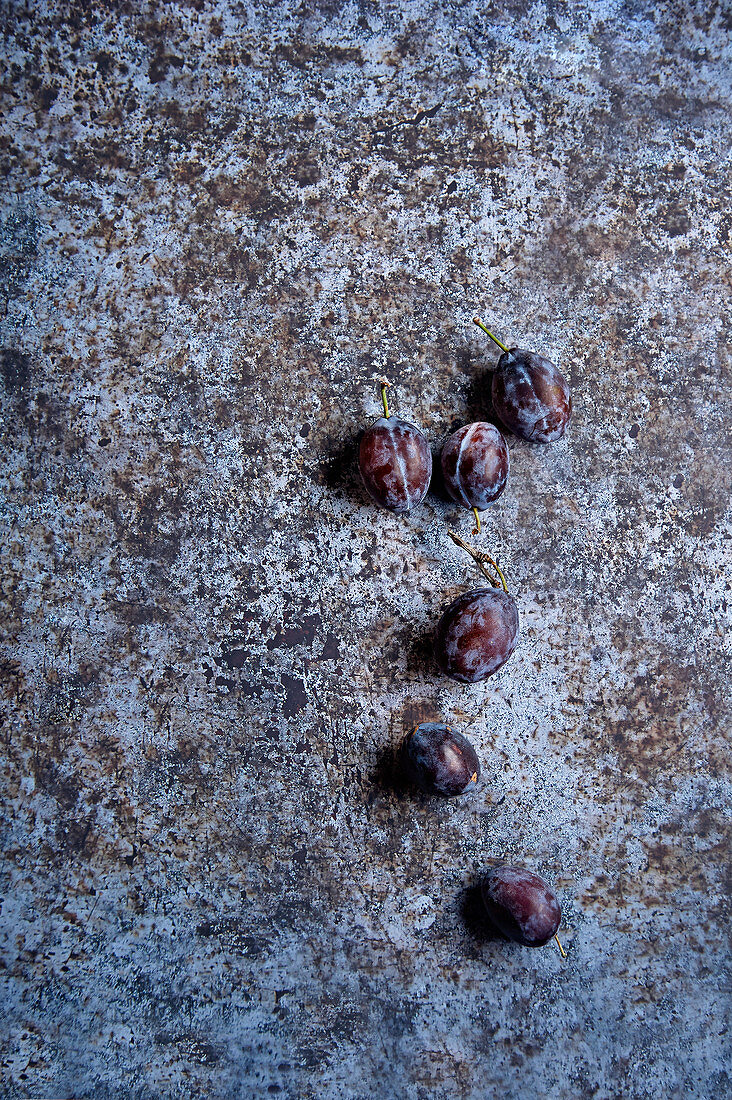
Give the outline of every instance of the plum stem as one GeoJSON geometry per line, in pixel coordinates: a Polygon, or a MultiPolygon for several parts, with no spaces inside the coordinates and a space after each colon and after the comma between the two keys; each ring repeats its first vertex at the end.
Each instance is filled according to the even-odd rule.
{"type": "Polygon", "coordinates": [[[387,420],[390,416],[390,415],[386,391],[391,385],[386,379],[382,379],[380,383],[381,387],[381,397],[384,410],[384,415],[387,420]]]}
{"type": "Polygon", "coordinates": [[[504,592],[508,593],[508,589],[506,583],[505,578],[500,568],[494,560],[487,554],[483,551],[477,550],[465,541],[453,531],[449,530],[448,533],[454,542],[468,553],[473,559],[479,567],[484,575],[494,587],[502,587],[504,592]],[[500,584],[490,573],[486,567],[486,564],[490,564],[497,574],[500,579],[500,584]]]}
{"type": "Polygon", "coordinates": [[[481,530],[481,523],[480,519],[479,514],[476,507],[472,508],[476,523],[476,526],[472,533],[475,534],[479,534],[481,530]]]}
{"type": "Polygon", "coordinates": [[[560,951],[562,958],[566,959],[567,957],[566,953],[563,948],[557,934],[555,933],[554,938],[556,941],[560,951]]]}
{"type": "Polygon", "coordinates": [[[485,324],[477,317],[473,317],[473,322],[483,330],[504,352],[508,353],[509,349],[489,331],[485,324]]]}

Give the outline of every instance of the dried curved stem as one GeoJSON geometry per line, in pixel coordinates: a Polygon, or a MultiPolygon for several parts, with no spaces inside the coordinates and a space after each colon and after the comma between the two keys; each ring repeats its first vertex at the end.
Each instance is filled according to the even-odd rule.
{"type": "Polygon", "coordinates": [[[453,531],[449,529],[448,533],[454,542],[463,549],[471,556],[478,566],[483,574],[494,587],[502,587],[504,592],[508,593],[508,589],[506,583],[505,578],[500,568],[497,564],[488,554],[483,551],[477,550],[469,544],[453,531]],[[485,566],[490,565],[501,580],[497,581],[485,566]]]}

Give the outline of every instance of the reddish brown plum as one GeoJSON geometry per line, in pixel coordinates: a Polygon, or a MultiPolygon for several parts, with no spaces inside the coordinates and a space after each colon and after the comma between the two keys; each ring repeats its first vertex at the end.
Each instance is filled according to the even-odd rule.
{"type": "Polygon", "coordinates": [[[482,588],[466,592],[450,604],[443,614],[437,626],[435,642],[435,655],[440,668],[454,679],[466,683],[472,683],[485,679],[494,673],[509,659],[515,648],[519,627],[517,606],[512,596],[500,589],[482,588]]]}
{"type": "Polygon", "coordinates": [[[561,910],[554,891],[539,875],[523,867],[506,863],[495,867],[486,874],[481,885],[482,898],[488,915],[493,924],[506,936],[515,942],[532,947],[543,946],[556,935],[561,921],[561,910]]]}
{"type": "Polygon", "coordinates": [[[442,448],[441,463],[445,485],[452,499],[468,508],[482,511],[498,498],[505,488],[509,472],[509,452],[502,434],[494,425],[486,422],[477,422],[461,428],[449,437],[442,448]]]}
{"type": "Polygon", "coordinates": [[[503,424],[523,439],[534,442],[546,443],[561,439],[570,419],[572,404],[568,382],[553,363],[539,354],[519,348],[511,348],[500,356],[492,381],[492,396],[494,411],[503,424]]]}
{"type": "Polygon", "coordinates": [[[474,748],[463,735],[444,724],[444,723],[421,723],[410,732],[405,743],[405,768],[409,777],[426,792],[452,796],[461,794],[478,781],[480,774],[480,765],[474,748]]]}
{"type": "Polygon", "coordinates": [[[396,513],[405,513],[423,501],[430,483],[432,471],[432,455],[426,439],[416,426],[395,416],[381,418],[366,430],[361,440],[359,451],[359,469],[366,489],[373,500],[379,505],[396,513]]]}

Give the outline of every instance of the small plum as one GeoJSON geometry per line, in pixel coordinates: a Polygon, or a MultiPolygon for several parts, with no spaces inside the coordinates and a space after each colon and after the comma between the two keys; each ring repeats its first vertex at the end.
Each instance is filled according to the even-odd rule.
{"type": "Polygon", "coordinates": [[[505,487],[509,472],[509,452],[503,436],[494,425],[486,422],[475,422],[459,429],[446,440],[441,453],[441,463],[444,482],[448,492],[455,502],[473,510],[476,520],[476,534],[480,529],[480,520],[477,512],[484,510],[501,495],[505,487]]]}
{"type": "Polygon", "coordinates": [[[563,436],[571,416],[572,404],[569,384],[557,367],[549,360],[535,352],[515,347],[509,349],[494,336],[477,317],[473,320],[503,351],[492,378],[492,398],[494,411],[503,424],[518,436],[530,442],[546,443],[558,440],[563,436]]]}
{"type": "Polygon", "coordinates": [[[384,416],[380,418],[363,433],[359,448],[358,465],[365,488],[373,500],[379,505],[396,513],[405,513],[423,501],[429,487],[432,473],[432,454],[426,438],[416,426],[398,417],[390,415],[386,395],[386,382],[381,387],[384,416]]]}
{"type": "Polygon", "coordinates": [[[505,664],[515,649],[519,627],[517,604],[508,592],[495,588],[480,588],[463,593],[446,608],[438,623],[435,639],[435,654],[439,667],[455,680],[465,683],[474,683],[489,677],[505,664]]]}
{"type": "Polygon", "coordinates": [[[503,863],[488,871],[481,884],[481,894],[486,911],[493,924],[506,936],[515,942],[532,947],[543,946],[557,934],[561,920],[561,909],[554,891],[539,875],[521,866],[508,863],[503,863]]]}
{"type": "Polygon", "coordinates": [[[473,746],[463,735],[440,722],[426,722],[415,727],[407,737],[404,748],[406,772],[411,779],[426,792],[452,796],[464,793],[472,784],[476,784],[480,775],[480,764],[473,746]]]}

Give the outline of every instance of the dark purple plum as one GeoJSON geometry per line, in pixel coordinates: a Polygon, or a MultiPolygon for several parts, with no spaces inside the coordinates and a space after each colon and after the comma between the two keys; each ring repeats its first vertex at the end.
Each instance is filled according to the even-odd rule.
{"type": "Polygon", "coordinates": [[[460,596],[447,607],[437,626],[435,640],[435,655],[440,668],[454,679],[464,683],[472,683],[485,679],[494,673],[509,659],[516,645],[519,626],[516,602],[510,594],[498,588],[482,588],[469,591],[460,596]]]}
{"type": "Polygon", "coordinates": [[[558,440],[563,436],[570,418],[572,406],[569,386],[563,375],[551,361],[536,353],[518,348],[512,348],[501,356],[493,376],[492,395],[494,411],[503,424],[523,439],[533,442],[546,443],[558,440]]]}
{"type": "Polygon", "coordinates": [[[389,414],[384,387],[381,388],[385,414],[364,432],[360,443],[358,465],[365,488],[377,504],[396,513],[405,513],[423,501],[430,483],[432,471],[432,457],[430,448],[423,434],[415,425],[389,414]]]}
{"type": "Polygon", "coordinates": [[[509,472],[509,452],[502,434],[494,425],[486,422],[476,422],[463,427],[449,437],[442,448],[441,461],[444,482],[448,492],[454,501],[476,511],[485,510],[504,490],[509,472]]]}
{"type": "Polygon", "coordinates": [[[409,777],[426,792],[452,796],[462,794],[473,784],[477,783],[480,773],[480,765],[474,748],[464,736],[443,723],[429,722],[418,725],[408,736],[405,743],[405,769],[409,777]]]}
{"type": "Polygon", "coordinates": [[[490,870],[485,876],[481,884],[481,892],[484,905],[490,920],[504,935],[515,942],[532,947],[543,946],[557,934],[561,919],[561,910],[554,891],[539,875],[521,866],[504,863],[490,870]]]}
{"type": "Polygon", "coordinates": [[[515,347],[510,349],[498,340],[477,317],[473,320],[503,351],[493,375],[492,384],[492,398],[494,411],[503,424],[521,438],[533,442],[546,443],[558,440],[563,436],[570,419],[572,406],[569,384],[557,367],[549,360],[535,352],[515,347]]]}

